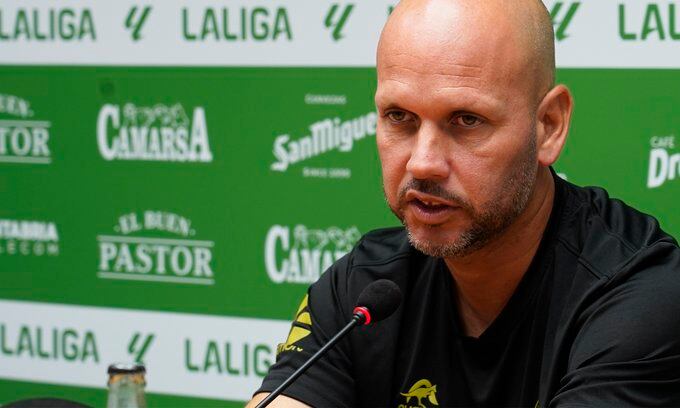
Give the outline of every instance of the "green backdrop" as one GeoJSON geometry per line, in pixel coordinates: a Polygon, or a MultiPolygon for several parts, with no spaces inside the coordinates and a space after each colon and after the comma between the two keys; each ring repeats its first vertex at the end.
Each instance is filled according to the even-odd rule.
{"type": "MultiPolygon", "coordinates": [[[[177,2],[151,2],[145,18],[142,3],[92,4],[71,10],[65,5],[9,2],[0,6],[0,403],[42,394],[71,399],[97,406],[105,405],[106,365],[115,361],[140,361],[148,365],[148,406],[238,406],[261,381],[303,293],[328,263],[343,255],[363,232],[397,223],[383,201],[375,139],[373,51],[378,32],[393,3],[283,2],[263,5],[203,3],[189,7],[177,2]],[[203,42],[180,35],[182,24],[205,34],[203,42]],[[175,34],[165,45],[163,32],[175,34]],[[182,13],[196,18],[183,22],[182,13]]],[[[677,61],[666,51],[678,49],[666,2],[654,9],[630,2],[610,2],[549,2],[558,35],[558,80],[571,88],[577,104],[566,150],[555,167],[562,176],[579,185],[599,185],[636,208],[655,215],[669,233],[680,236],[680,217],[673,207],[680,194],[680,149],[674,135],[680,129],[677,61]],[[603,9],[610,13],[598,26],[588,23],[603,9]],[[607,41],[617,47],[606,60],[607,41]]]]}

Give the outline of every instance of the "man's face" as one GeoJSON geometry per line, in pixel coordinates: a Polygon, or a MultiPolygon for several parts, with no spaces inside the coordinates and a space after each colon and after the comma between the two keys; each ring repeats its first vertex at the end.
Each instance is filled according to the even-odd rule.
{"type": "Polygon", "coordinates": [[[389,206],[407,227],[412,244],[418,249],[432,256],[461,257],[470,254],[503,233],[523,211],[532,192],[538,167],[536,155],[535,100],[526,81],[517,79],[517,68],[522,65],[515,61],[522,53],[503,43],[502,37],[486,41],[485,34],[459,35],[453,44],[441,38],[432,41],[426,34],[408,33],[404,29],[384,33],[379,50],[376,102],[379,117],[377,135],[378,148],[382,164],[384,190],[389,206]]]}

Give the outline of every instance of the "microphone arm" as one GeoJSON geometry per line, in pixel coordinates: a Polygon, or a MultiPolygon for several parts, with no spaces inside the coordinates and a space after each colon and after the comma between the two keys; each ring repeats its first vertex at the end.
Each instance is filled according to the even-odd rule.
{"type": "Polygon", "coordinates": [[[366,309],[362,307],[357,307],[354,311],[351,321],[339,332],[332,338],[307,361],[301,366],[285,381],[256,406],[256,408],[263,408],[268,405],[312,365],[323,356],[340,340],[355,327],[358,325],[365,324],[370,322],[370,315],[366,309]]]}
{"type": "Polygon", "coordinates": [[[369,325],[372,321],[377,322],[391,316],[399,306],[402,300],[402,295],[398,286],[392,281],[385,279],[379,279],[366,286],[360,294],[357,300],[357,305],[354,309],[351,321],[322,347],[307,361],[300,367],[285,381],[257,405],[256,408],[262,408],[268,405],[313,364],[323,356],[340,340],[358,325],[369,325]]]}

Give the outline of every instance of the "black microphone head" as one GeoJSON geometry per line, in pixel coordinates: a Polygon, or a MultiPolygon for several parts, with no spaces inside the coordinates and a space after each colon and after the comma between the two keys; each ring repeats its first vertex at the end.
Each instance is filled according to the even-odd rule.
{"type": "Polygon", "coordinates": [[[370,312],[370,321],[375,322],[380,321],[390,316],[399,306],[402,301],[402,294],[398,286],[392,281],[385,279],[380,279],[369,284],[360,294],[357,301],[357,307],[365,307],[370,312]]]}

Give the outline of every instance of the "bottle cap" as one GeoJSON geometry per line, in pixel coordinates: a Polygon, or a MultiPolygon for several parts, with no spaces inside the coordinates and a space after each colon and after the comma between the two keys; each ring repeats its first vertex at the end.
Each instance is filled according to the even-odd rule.
{"type": "Polygon", "coordinates": [[[138,364],[114,363],[114,364],[109,365],[108,370],[108,375],[123,374],[142,374],[146,373],[145,365],[138,364]]]}

